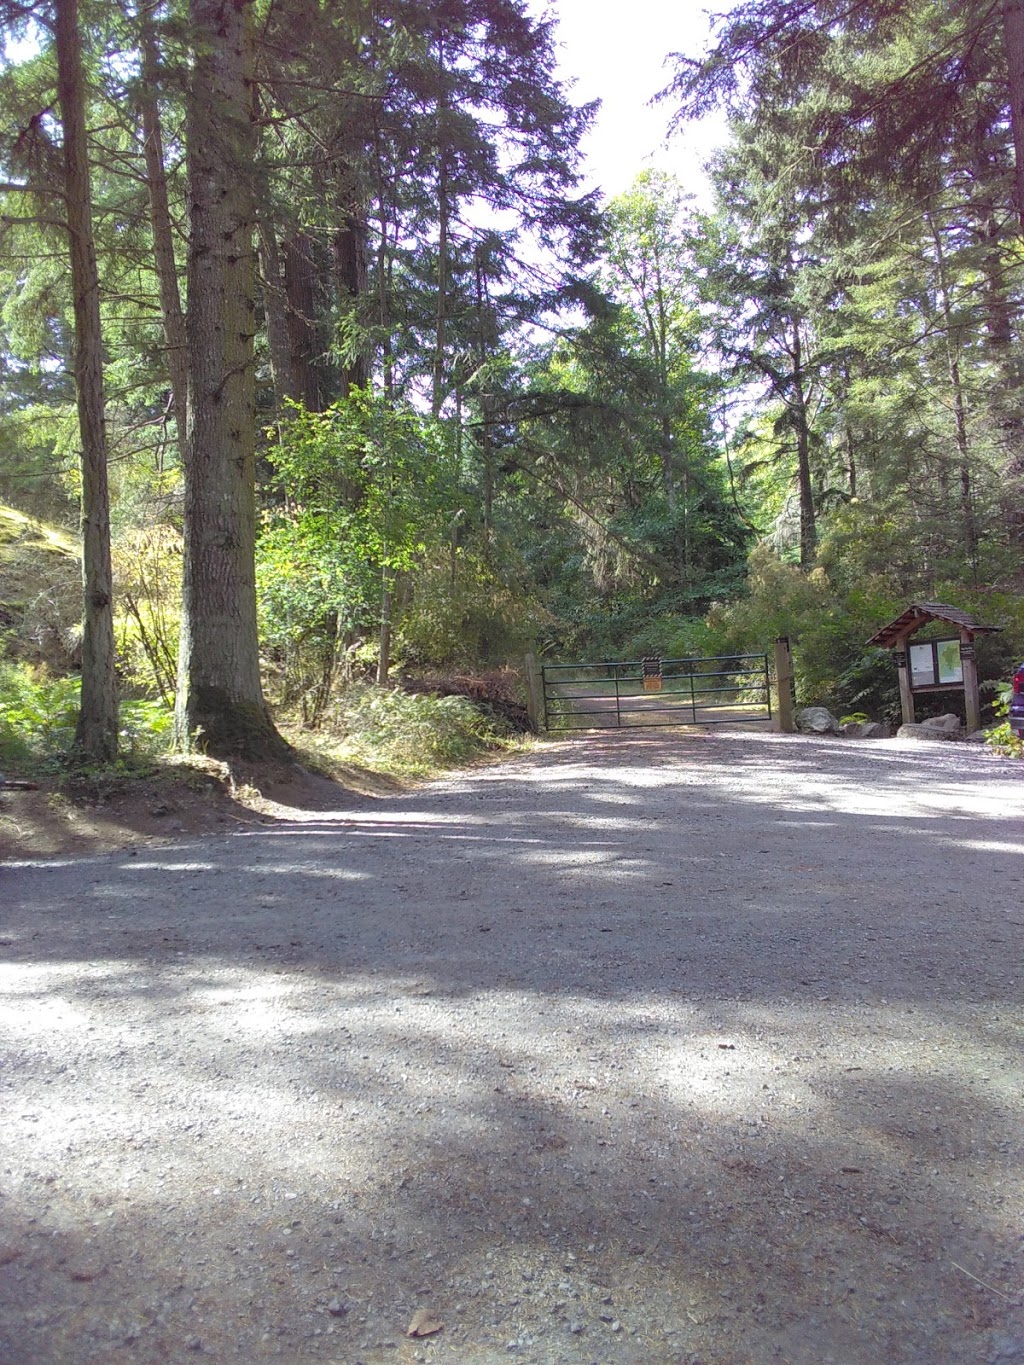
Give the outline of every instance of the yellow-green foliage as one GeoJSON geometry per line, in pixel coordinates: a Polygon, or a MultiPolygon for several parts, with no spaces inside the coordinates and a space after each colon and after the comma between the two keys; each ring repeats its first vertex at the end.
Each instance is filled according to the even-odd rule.
{"type": "Polygon", "coordinates": [[[119,672],[124,681],[171,706],[174,694],[180,615],[183,546],[180,533],[170,526],[158,524],[126,530],[113,545],[115,624],[119,672]]]}
{"type": "Polygon", "coordinates": [[[782,561],[769,545],[758,546],[751,554],[747,594],[730,604],[713,606],[707,621],[719,654],[769,651],[776,637],[788,636],[792,644],[797,698],[801,704],[824,704],[852,709],[862,704],[872,712],[889,703],[891,661],[884,652],[867,649],[866,640],[904,607],[889,595],[887,586],[866,576],[863,582],[847,590],[837,588],[821,566],[807,572],[796,565],[782,561]]]}
{"type": "Polygon", "coordinates": [[[5,633],[8,651],[17,656],[56,667],[66,667],[74,653],[81,610],[81,577],[76,540],[69,532],[47,524],[0,503],[0,633],[5,633]]]}
{"type": "Polygon", "coordinates": [[[448,667],[513,659],[523,654],[551,618],[536,600],[511,588],[481,559],[459,552],[454,562],[440,558],[416,566],[410,602],[399,623],[399,645],[403,657],[411,663],[433,667],[448,667]]]}

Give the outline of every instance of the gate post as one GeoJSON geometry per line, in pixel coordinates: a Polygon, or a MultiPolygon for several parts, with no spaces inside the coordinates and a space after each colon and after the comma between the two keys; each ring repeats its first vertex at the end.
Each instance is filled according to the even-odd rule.
{"type": "Polygon", "coordinates": [[[779,730],[783,733],[795,733],[796,728],[794,719],[792,658],[789,639],[785,636],[775,638],[774,654],[778,707],[778,718],[779,730]]]}
{"type": "Polygon", "coordinates": [[[531,651],[526,656],[527,705],[529,721],[534,733],[539,733],[541,726],[540,718],[542,714],[542,683],[536,655],[531,651]]]}

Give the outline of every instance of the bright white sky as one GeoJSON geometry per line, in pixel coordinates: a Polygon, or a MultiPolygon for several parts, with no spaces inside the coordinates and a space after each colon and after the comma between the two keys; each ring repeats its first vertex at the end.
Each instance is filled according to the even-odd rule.
{"type": "MultiPolygon", "coordinates": [[[[663,63],[671,50],[695,57],[703,51],[710,27],[699,0],[549,0],[529,0],[529,12],[539,17],[549,12],[556,20],[561,79],[574,81],[572,95],[581,103],[597,98],[603,102],[594,129],[584,144],[591,181],[610,196],[626,191],[639,171],[653,167],[676,175],[685,189],[696,195],[702,207],[708,206],[708,188],[702,165],[725,138],[725,119],[719,116],[686,126],[666,144],[666,130],[672,110],[668,102],[650,109],[647,102],[670,81],[671,69],[663,63]]],[[[728,9],[730,4],[717,0],[716,12],[728,9]]]]}

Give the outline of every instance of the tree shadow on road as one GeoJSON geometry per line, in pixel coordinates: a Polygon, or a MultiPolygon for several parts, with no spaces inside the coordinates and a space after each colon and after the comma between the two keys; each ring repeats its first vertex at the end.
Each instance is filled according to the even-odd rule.
{"type": "Polygon", "coordinates": [[[1024,1330],[1021,1315],[1019,897],[992,894],[1022,876],[1014,809],[985,766],[922,791],[902,764],[820,746],[695,739],[681,752],[631,737],[626,745],[575,745],[361,810],[139,854],[12,871],[4,915],[8,1103],[0,1356],[13,1361],[178,1359],[195,1338],[225,1359],[384,1360],[411,1358],[400,1333],[418,1303],[438,1307],[447,1327],[425,1350],[434,1361],[882,1361],[992,1360],[1024,1330]]]}

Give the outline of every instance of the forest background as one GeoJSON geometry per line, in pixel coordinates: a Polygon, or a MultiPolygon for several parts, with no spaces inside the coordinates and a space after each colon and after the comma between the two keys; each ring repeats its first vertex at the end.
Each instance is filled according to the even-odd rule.
{"type": "Polygon", "coordinates": [[[675,134],[712,107],[728,112],[728,142],[711,166],[713,205],[698,210],[684,183],[652,170],[608,203],[583,183],[579,146],[594,115],[557,77],[553,19],[537,19],[521,0],[141,0],[1,0],[0,25],[11,46],[0,73],[0,737],[8,764],[62,752],[94,764],[174,739],[219,754],[284,755],[281,728],[357,736],[379,759],[417,734],[439,762],[491,741],[516,713],[517,666],[528,648],[549,659],[761,653],[782,633],[793,641],[798,699],[887,720],[899,713],[892,659],[863,642],[911,600],[944,600],[1004,629],[980,648],[982,677],[1008,676],[1024,645],[1021,563],[1024,450],[1020,332],[1024,146],[1024,12],[1010,0],[745,0],[720,20],[703,58],[669,57],[661,106],[675,134]]]}

